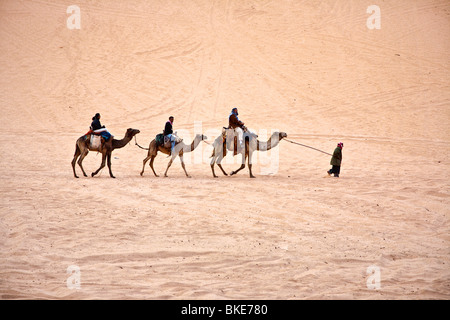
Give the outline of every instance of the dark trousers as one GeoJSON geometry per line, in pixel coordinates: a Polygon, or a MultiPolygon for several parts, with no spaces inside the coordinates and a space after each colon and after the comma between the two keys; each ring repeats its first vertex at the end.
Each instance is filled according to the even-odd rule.
{"type": "Polygon", "coordinates": [[[334,174],[335,176],[339,176],[340,172],[340,166],[333,165],[332,167],[333,168],[329,170],[328,173],[330,174],[334,174]]]}

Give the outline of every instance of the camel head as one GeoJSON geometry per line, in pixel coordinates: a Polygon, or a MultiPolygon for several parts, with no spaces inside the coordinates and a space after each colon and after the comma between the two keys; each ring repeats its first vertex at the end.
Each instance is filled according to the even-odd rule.
{"type": "Polygon", "coordinates": [[[202,142],[203,141],[204,141],[208,139],[207,136],[206,136],[202,134],[198,134],[197,133],[196,138],[200,138],[202,142]]]}
{"type": "Polygon", "coordinates": [[[283,140],[282,139],[287,137],[287,134],[284,132],[279,132],[279,140],[283,140]]]}
{"type": "Polygon", "coordinates": [[[127,137],[131,138],[137,134],[140,133],[140,130],[136,129],[128,128],[126,134],[127,137]]]}

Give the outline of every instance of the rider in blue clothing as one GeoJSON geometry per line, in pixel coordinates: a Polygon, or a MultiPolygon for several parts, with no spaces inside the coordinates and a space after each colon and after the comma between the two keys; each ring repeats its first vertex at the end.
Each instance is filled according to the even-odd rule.
{"type": "Polygon", "coordinates": [[[166,122],[165,127],[163,131],[164,136],[170,137],[169,138],[171,142],[171,152],[173,151],[176,141],[178,138],[177,136],[173,134],[173,125],[174,117],[172,116],[170,116],[168,121],[166,122]]]}
{"type": "Polygon", "coordinates": [[[101,134],[105,141],[108,141],[111,136],[112,136],[107,130],[104,125],[102,126],[100,122],[100,119],[101,117],[99,113],[95,113],[97,114],[92,118],[91,129],[92,129],[94,133],[101,134]]]}

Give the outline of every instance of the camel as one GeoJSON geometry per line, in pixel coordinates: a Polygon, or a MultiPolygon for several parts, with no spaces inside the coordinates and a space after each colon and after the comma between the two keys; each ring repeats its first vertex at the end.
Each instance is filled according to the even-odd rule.
{"type": "MultiPolygon", "coordinates": [[[[168,170],[176,156],[179,156],[181,161],[181,165],[187,177],[190,178],[191,176],[187,173],[183,159],[183,154],[185,153],[192,152],[198,145],[202,141],[207,139],[207,137],[201,134],[197,134],[191,144],[189,145],[184,144],[184,142],[181,142],[175,145],[173,154],[169,162],[166,170],[163,177],[167,177],[168,170]]],[[[148,155],[143,161],[143,168],[140,174],[142,177],[144,172],[146,161],[150,160],[149,166],[150,166],[155,176],[158,177],[160,176],[156,174],[153,165],[154,160],[157,155],[158,151],[159,151],[170,156],[171,154],[171,148],[166,148],[162,145],[157,145],[155,138],[150,143],[149,148],[143,148],[148,150],[148,155]]]]}
{"type": "Polygon", "coordinates": [[[108,141],[98,148],[90,148],[90,134],[84,135],[76,141],[76,148],[73,160],[72,161],[72,165],[74,176],[75,178],[79,178],[76,173],[75,166],[78,156],[79,158],[78,163],[82,170],[84,176],[87,177],[87,176],[82,165],[82,162],[89,152],[90,151],[96,151],[102,153],[102,161],[101,165],[98,170],[97,170],[90,175],[94,177],[99,171],[105,167],[105,162],[106,160],[109,169],[109,173],[111,178],[115,178],[111,170],[111,155],[113,150],[126,146],[133,137],[141,131],[137,129],[128,128],[126,132],[124,139],[118,140],[111,138],[108,141]]]}
{"type": "MultiPolygon", "coordinates": [[[[244,133],[245,147],[243,150],[237,150],[242,156],[242,163],[240,168],[236,170],[231,172],[230,175],[233,175],[237,173],[241,170],[245,168],[245,162],[248,157],[248,164],[249,168],[250,178],[256,178],[252,173],[252,155],[254,151],[267,151],[277,146],[282,139],[287,137],[287,134],[283,132],[274,132],[267,142],[260,142],[255,134],[248,132],[244,133]]],[[[220,168],[224,175],[228,175],[222,167],[221,162],[224,156],[223,143],[223,138],[220,134],[215,140],[213,144],[214,149],[211,157],[212,159],[210,163],[214,179],[218,177],[215,173],[214,169],[214,165],[216,162],[219,168],[220,168]]],[[[234,149],[234,144],[227,141],[226,145],[227,145],[226,149],[232,152],[234,149]]]]}

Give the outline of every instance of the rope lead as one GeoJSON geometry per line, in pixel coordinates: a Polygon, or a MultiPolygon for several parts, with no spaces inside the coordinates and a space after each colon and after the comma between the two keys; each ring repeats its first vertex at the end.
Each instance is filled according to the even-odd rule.
{"type": "Polygon", "coordinates": [[[134,136],[135,140],[135,145],[136,145],[140,148],[146,150],[150,150],[147,148],[141,147],[137,142],[136,136],[134,136]]]}
{"type": "Polygon", "coordinates": [[[326,152],[312,147],[289,140],[285,138],[284,140],[286,140],[288,142],[299,145],[305,147],[315,150],[328,155],[332,156],[332,154],[326,152]]]}

